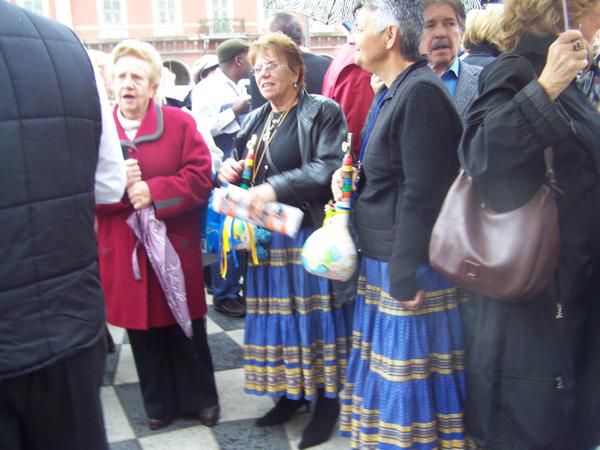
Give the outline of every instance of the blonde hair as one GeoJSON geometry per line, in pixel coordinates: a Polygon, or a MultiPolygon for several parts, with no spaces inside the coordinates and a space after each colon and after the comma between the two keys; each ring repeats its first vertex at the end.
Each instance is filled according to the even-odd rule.
{"type": "Polygon", "coordinates": [[[475,45],[487,42],[499,48],[499,38],[502,27],[503,6],[500,4],[490,4],[484,9],[476,9],[472,10],[467,14],[465,26],[465,32],[463,36],[463,45],[466,50],[470,49],[475,45]]]}
{"type": "MultiPolygon", "coordinates": [[[[530,32],[539,36],[556,35],[564,30],[564,25],[562,5],[562,0],[504,0],[503,28],[500,38],[501,48],[505,51],[514,51],[519,44],[524,34],[530,32]]],[[[578,24],[581,20],[596,4],[598,0],[568,0],[570,24],[578,24]]]]}
{"type": "Polygon", "coordinates": [[[112,50],[111,57],[113,67],[121,57],[128,56],[132,56],[148,62],[150,66],[149,81],[151,84],[158,85],[160,82],[163,65],[162,64],[162,60],[157,50],[149,43],[133,39],[128,39],[121,42],[112,50]]]}
{"type": "Polygon", "coordinates": [[[248,60],[253,67],[259,54],[267,52],[272,52],[285,59],[289,67],[292,71],[299,70],[299,76],[297,83],[300,89],[304,88],[304,81],[305,67],[303,58],[300,49],[292,39],[280,32],[276,32],[263,35],[257,40],[251,43],[248,55],[248,60]]]}

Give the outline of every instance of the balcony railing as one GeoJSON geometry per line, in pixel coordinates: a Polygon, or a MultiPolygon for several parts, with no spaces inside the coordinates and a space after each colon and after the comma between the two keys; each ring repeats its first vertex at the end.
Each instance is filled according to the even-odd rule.
{"type": "Polygon", "coordinates": [[[243,19],[217,18],[219,19],[209,19],[200,21],[200,35],[223,34],[243,34],[246,32],[245,25],[245,20],[243,19]]]}

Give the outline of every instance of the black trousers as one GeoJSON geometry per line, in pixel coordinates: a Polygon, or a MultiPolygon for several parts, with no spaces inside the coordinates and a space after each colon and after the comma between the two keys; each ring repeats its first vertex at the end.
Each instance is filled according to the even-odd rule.
{"type": "Polygon", "coordinates": [[[99,394],[105,365],[106,351],[103,335],[95,344],[49,366],[31,373],[0,382],[0,450],[104,450],[108,449],[99,394]]]}
{"type": "Polygon", "coordinates": [[[204,318],[192,321],[193,333],[192,339],[187,338],[178,325],[142,330],[127,330],[139,378],[145,409],[149,418],[162,419],[197,414],[200,409],[218,404],[218,396],[215,382],[213,364],[207,340],[206,328],[204,318]]]}

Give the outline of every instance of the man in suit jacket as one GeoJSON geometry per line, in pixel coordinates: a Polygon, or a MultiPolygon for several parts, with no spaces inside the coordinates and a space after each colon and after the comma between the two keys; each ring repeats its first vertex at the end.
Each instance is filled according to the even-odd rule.
{"type": "Polygon", "coordinates": [[[478,80],[481,67],[470,65],[460,60],[458,56],[461,46],[466,16],[465,10],[461,0],[423,0],[424,12],[424,28],[420,48],[421,52],[427,55],[430,66],[442,80],[454,98],[459,115],[464,119],[471,104],[478,95],[478,80]]]}
{"type": "MultiPolygon", "coordinates": [[[[305,82],[306,90],[312,94],[321,94],[323,81],[325,74],[331,63],[331,59],[311,53],[302,46],[303,34],[301,25],[297,18],[288,13],[278,12],[267,19],[265,27],[265,32],[280,32],[291,38],[301,49],[302,56],[306,67],[305,76],[305,82]]],[[[267,101],[260,93],[255,81],[254,77],[250,77],[250,82],[252,102],[252,109],[256,109],[267,101]]]]}

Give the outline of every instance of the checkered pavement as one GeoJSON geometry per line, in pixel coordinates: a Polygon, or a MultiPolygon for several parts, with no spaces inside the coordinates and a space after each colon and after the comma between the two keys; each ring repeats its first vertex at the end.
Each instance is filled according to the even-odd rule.
{"type": "MultiPolygon", "coordinates": [[[[310,419],[310,414],[300,412],[286,425],[263,428],[256,427],[253,421],[268,411],[274,404],[272,399],[244,394],[243,353],[242,349],[244,320],[228,317],[216,312],[210,304],[207,325],[209,343],[214,363],[221,408],[221,420],[217,426],[209,429],[194,420],[178,419],[164,429],[153,431],[148,429],[132,353],[124,329],[109,327],[117,348],[115,353],[109,354],[101,393],[104,410],[106,428],[111,450],[285,450],[297,448],[303,428],[310,419]]],[[[318,450],[340,450],[349,448],[349,441],[334,434],[328,442],[312,448],[318,450]]]]}

